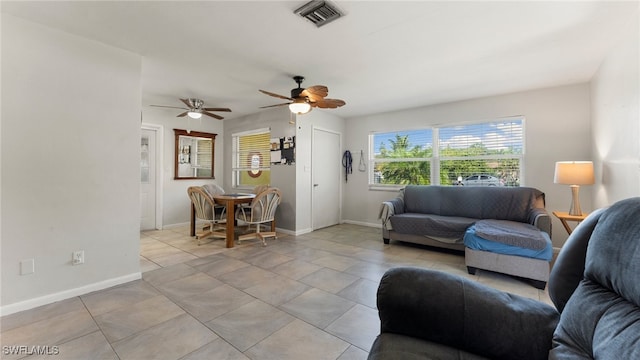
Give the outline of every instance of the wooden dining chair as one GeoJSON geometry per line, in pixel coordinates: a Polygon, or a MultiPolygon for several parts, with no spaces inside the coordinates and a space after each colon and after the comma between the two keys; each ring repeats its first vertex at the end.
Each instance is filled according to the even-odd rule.
{"type": "Polygon", "coordinates": [[[195,210],[196,219],[204,222],[207,224],[203,229],[204,232],[196,234],[196,238],[198,241],[198,245],[201,245],[201,239],[209,237],[226,239],[226,232],[224,231],[224,227],[219,227],[223,224],[226,223],[224,215],[220,211],[216,211],[216,204],[210,195],[201,186],[192,186],[187,189],[187,191],[195,210]]]}
{"type": "Polygon", "coordinates": [[[254,238],[259,238],[262,242],[265,247],[266,243],[265,237],[273,237],[277,239],[277,233],[270,231],[264,232],[261,231],[261,225],[274,222],[275,214],[278,206],[281,202],[282,195],[280,190],[272,187],[265,190],[258,194],[247,208],[240,207],[236,212],[236,219],[249,225],[255,225],[256,229],[255,233],[251,233],[239,236],[238,241],[254,238]]]}

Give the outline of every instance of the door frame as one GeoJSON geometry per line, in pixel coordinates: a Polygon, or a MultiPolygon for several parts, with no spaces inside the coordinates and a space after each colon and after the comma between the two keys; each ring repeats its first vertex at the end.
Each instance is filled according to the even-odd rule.
{"type": "Polygon", "coordinates": [[[156,157],[156,169],[155,173],[156,179],[155,193],[156,201],[155,218],[156,230],[162,230],[163,226],[162,198],[163,190],[163,154],[164,130],[162,125],[147,123],[141,123],[141,129],[153,131],[156,133],[156,145],[155,149],[156,157]]]}
{"type": "MultiPolygon", "coordinates": [[[[311,137],[311,145],[312,161],[310,185],[311,189],[311,227],[312,231],[316,230],[315,217],[315,192],[314,188],[315,172],[320,170],[315,168],[315,164],[313,162],[314,151],[316,143],[315,132],[320,131],[333,134],[338,136],[339,144],[339,154],[343,154],[343,135],[341,132],[317,126],[312,126],[311,137]]],[[[342,184],[341,180],[342,170],[339,170],[337,180],[339,202],[338,205],[338,224],[342,224],[342,207],[343,193],[342,184]]],[[[341,165],[339,169],[342,169],[341,165]]]]}

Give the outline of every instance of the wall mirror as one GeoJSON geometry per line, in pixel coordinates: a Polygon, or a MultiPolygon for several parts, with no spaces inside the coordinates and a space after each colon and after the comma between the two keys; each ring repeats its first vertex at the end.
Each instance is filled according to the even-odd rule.
{"type": "Polygon", "coordinates": [[[193,131],[188,132],[181,129],[174,129],[175,139],[175,168],[174,179],[214,179],[214,158],[215,138],[217,134],[193,131]]]}

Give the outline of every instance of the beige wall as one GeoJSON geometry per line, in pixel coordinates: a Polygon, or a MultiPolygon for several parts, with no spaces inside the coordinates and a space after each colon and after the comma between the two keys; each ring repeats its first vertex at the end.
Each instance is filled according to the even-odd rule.
{"type": "Polygon", "coordinates": [[[1,205],[2,209],[1,290],[0,302],[3,315],[107,287],[139,278],[140,174],[139,170],[141,91],[141,56],[2,14],[2,70],[1,205]],[[20,276],[20,261],[33,258],[36,273],[20,276]],[[71,266],[72,251],[85,250],[85,265],[71,266]]]}
{"type": "Polygon", "coordinates": [[[593,154],[596,177],[596,184],[593,188],[594,204],[598,207],[608,206],[619,200],[640,195],[640,74],[639,70],[640,32],[638,15],[627,26],[626,36],[615,40],[613,49],[601,65],[591,84],[592,110],[592,132],[593,154]]]}

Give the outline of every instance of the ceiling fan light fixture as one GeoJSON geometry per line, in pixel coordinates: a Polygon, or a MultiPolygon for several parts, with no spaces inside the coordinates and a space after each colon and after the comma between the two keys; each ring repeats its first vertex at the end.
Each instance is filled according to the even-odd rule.
{"type": "Polygon", "coordinates": [[[191,118],[196,119],[200,119],[202,117],[202,113],[194,111],[190,111],[186,114],[191,118]]]}
{"type": "Polygon", "coordinates": [[[297,101],[290,104],[289,103],[289,108],[291,112],[299,115],[308,113],[311,109],[311,105],[305,101],[297,101]]]}

